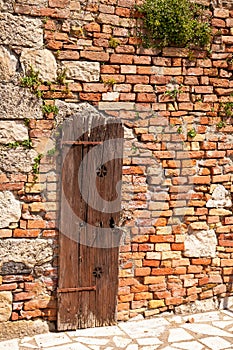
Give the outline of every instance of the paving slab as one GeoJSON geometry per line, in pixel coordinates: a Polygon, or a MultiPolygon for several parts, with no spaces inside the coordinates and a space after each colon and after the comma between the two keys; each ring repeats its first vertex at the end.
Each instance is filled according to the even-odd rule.
{"type": "Polygon", "coordinates": [[[62,332],[52,332],[45,334],[41,334],[31,337],[27,337],[0,342],[0,350],[233,350],[233,313],[230,309],[203,313],[184,315],[175,315],[166,313],[149,319],[142,319],[141,315],[132,320],[125,322],[121,322],[116,326],[96,328],[62,332]]]}
{"type": "Polygon", "coordinates": [[[221,350],[229,348],[231,345],[232,344],[228,341],[219,337],[208,337],[200,340],[201,342],[207,346],[212,350],[221,350]]]}

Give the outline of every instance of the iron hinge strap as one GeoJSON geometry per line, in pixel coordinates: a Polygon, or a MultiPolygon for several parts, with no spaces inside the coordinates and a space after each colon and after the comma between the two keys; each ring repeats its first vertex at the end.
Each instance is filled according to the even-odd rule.
{"type": "Polygon", "coordinates": [[[61,144],[64,145],[92,145],[103,144],[103,141],[62,141],[61,144]]]}
{"type": "Polygon", "coordinates": [[[70,288],[59,288],[57,289],[57,293],[75,292],[88,291],[96,290],[96,286],[92,286],[88,287],[84,287],[70,288]]]}

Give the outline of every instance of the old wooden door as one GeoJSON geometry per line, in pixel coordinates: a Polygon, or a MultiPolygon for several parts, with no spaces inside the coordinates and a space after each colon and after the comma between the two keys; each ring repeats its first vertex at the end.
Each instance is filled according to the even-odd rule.
{"type": "Polygon", "coordinates": [[[119,221],[120,209],[120,196],[122,167],[123,129],[122,124],[113,118],[105,118],[99,114],[71,118],[64,123],[62,142],[62,171],[60,223],[59,275],[58,302],[58,319],[57,326],[58,330],[70,330],[80,328],[110,325],[116,323],[116,311],[118,280],[118,252],[121,233],[117,226],[119,221]]]}

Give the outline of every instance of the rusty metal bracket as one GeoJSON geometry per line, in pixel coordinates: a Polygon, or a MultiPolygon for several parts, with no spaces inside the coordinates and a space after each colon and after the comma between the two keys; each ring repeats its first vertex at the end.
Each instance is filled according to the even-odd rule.
{"type": "Polygon", "coordinates": [[[92,286],[88,287],[84,287],[70,288],[59,288],[57,289],[57,293],[75,292],[88,291],[96,290],[96,286],[92,286]]]}

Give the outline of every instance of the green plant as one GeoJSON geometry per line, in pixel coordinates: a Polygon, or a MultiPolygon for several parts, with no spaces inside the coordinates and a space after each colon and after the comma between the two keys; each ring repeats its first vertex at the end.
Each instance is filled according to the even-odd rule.
{"type": "Polygon", "coordinates": [[[188,0],[145,0],[142,5],[136,6],[136,9],[144,16],[142,18],[144,30],[141,35],[146,46],[152,46],[163,47],[171,45],[180,46],[189,46],[205,47],[210,43],[211,35],[211,31],[210,26],[204,15],[204,8],[188,0]]]}
{"type": "Polygon", "coordinates": [[[67,68],[63,68],[65,69],[59,69],[57,73],[57,77],[56,82],[61,85],[65,84],[67,76],[67,68]]]}
{"type": "Polygon", "coordinates": [[[223,104],[222,105],[223,109],[226,117],[232,117],[233,115],[233,102],[227,102],[223,104]]]}
{"type": "Polygon", "coordinates": [[[64,92],[67,94],[71,93],[70,92],[69,86],[68,82],[65,82],[65,87],[66,87],[64,92]]]}
{"type": "Polygon", "coordinates": [[[80,27],[74,26],[71,28],[71,35],[72,35],[79,38],[79,37],[83,37],[85,36],[85,32],[84,28],[83,28],[79,26],[80,27]]]}
{"type": "Polygon", "coordinates": [[[42,19],[43,24],[46,24],[47,23],[49,18],[46,16],[42,19]]]}
{"type": "Polygon", "coordinates": [[[222,33],[221,29],[218,29],[214,34],[214,36],[218,36],[222,35],[222,33]]]}
{"type": "Polygon", "coordinates": [[[31,139],[28,139],[23,141],[22,140],[21,145],[25,148],[31,149],[32,147],[32,143],[31,139]]]}
{"type": "Polygon", "coordinates": [[[29,126],[30,120],[29,118],[24,118],[24,124],[27,128],[29,126]]]}
{"type": "Polygon", "coordinates": [[[110,37],[109,42],[109,47],[111,48],[115,48],[119,45],[120,45],[119,39],[118,41],[116,38],[110,37]]]}
{"type": "Polygon", "coordinates": [[[232,57],[228,57],[226,60],[226,61],[228,65],[232,65],[233,63],[233,57],[231,56],[232,57]]]}
{"type": "Polygon", "coordinates": [[[56,152],[56,148],[55,147],[47,151],[47,156],[53,156],[56,152]]]}
{"type": "Polygon", "coordinates": [[[138,150],[138,146],[137,148],[134,144],[131,149],[132,151],[132,153],[136,153],[138,150]]]}
{"type": "Polygon", "coordinates": [[[139,120],[140,118],[140,114],[137,110],[135,113],[135,120],[139,120]]]}
{"type": "Polygon", "coordinates": [[[226,123],[225,122],[221,120],[220,122],[216,124],[217,128],[220,128],[218,129],[225,127],[226,125],[226,123]]]}
{"type": "Polygon", "coordinates": [[[39,172],[39,168],[40,162],[43,156],[43,154],[39,154],[38,156],[34,158],[34,163],[32,167],[33,173],[34,174],[38,174],[39,172]]]}
{"type": "Polygon", "coordinates": [[[21,84],[21,86],[29,88],[29,89],[35,93],[36,92],[38,87],[41,83],[41,81],[39,77],[39,71],[35,71],[33,67],[31,66],[30,66],[28,71],[27,71],[25,76],[21,78],[20,82],[21,84]]]}
{"type": "Polygon", "coordinates": [[[38,98],[43,98],[44,94],[44,92],[40,90],[35,90],[34,93],[38,98]]]}
{"type": "Polygon", "coordinates": [[[108,79],[103,81],[104,85],[108,85],[112,86],[117,83],[115,82],[117,81],[113,78],[110,78],[108,79]]]}
{"type": "Polygon", "coordinates": [[[187,57],[190,62],[195,60],[194,51],[193,50],[189,50],[188,53],[188,57],[187,57]]]}
{"type": "Polygon", "coordinates": [[[184,131],[183,130],[182,126],[179,126],[177,129],[177,133],[180,134],[184,131]]]}
{"type": "Polygon", "coordinates": [[[55,113],[53,114],[56,115],[57,115],[59,110],[57,106],[48,104],[44,104],[46,105],[43,105],[42,110],[43,114],[55,113]]]}
{"type": "Polygon", "coordinates": [[[20,141],[16,141],[12,143],[8,143],[7,146],[8,147],[14,149],[21,146],[25,148],[26,149],[31,149],[32,147],[32,143],[31,139],[27,139],[27,140],[20,141]]]}
{"type": "Polygon", "coordinates": [[[192,129],[188,131],[187,135],[192,138],[194,138],[197,134],[195,129],[193,127],[192,129]]]}
{"type": "Polygon", "coordinates": [[[183,85],[180,85],[178,88],[174,86],[174,87],[168,90],[166,90],[164,94],[169,96],[170,97],[174,99],[178,99],[177,98],[180,93],[182,93],[182,89],[183,85]]]}

